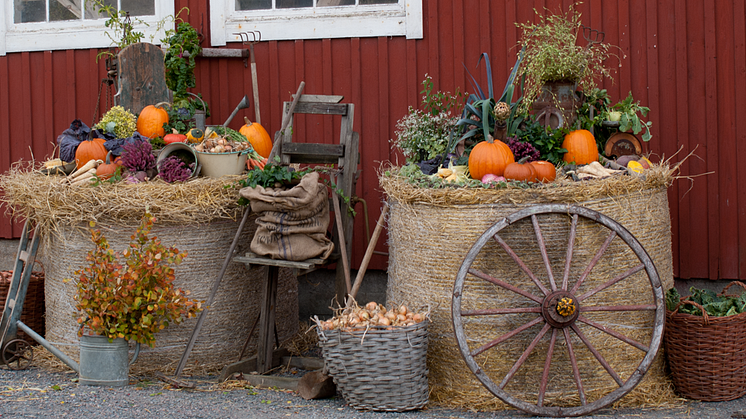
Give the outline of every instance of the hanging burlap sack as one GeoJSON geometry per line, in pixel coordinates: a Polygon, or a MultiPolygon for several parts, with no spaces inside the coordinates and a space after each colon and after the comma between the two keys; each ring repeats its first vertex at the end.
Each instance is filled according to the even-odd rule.
{"type": "Polygon", "coordinates": [[[259,255],[279,259],[298,261],[319,257],[326,259],[333,250],[333,244],[326,235],[329,224],[329,209],[327,187],[320,182],[318,173],[312,172],[303,176],[299,184],[290,189],[256,187],[252,188],[248,187],[240,190],[240,195],[250,201],[252,211],[258,214],[256,222],[258,227],[250,246],[251,251],[259,255]]]}

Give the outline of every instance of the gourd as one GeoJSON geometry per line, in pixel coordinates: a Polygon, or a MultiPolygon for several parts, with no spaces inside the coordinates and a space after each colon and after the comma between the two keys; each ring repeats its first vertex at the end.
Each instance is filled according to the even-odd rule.
{"type": "Polygon", "coordinates": [[[265,158],[268,158],[271,152],[273,145],[272,140],[266,130],[260,124],[255,122],[253,123],[246,117],[244,117],[245,124],[240,128],[239,132],[248,139],[255,151],[261,156],[265,158]]]}
{"type": "Polygon", "coordinates": [[[104,163],[99,164],[96,170],[96,176],[102,179],[108,179],[112,177],[120,166],[116,160],[112,162],[111,159],[112,153],[113,152],[109,151],[106,156],[104,163]]]}
{"type": "Polygon", "coordinates": [[[189,130],[186,135],[187,140],[191,143],[201,143],[204,138],[205,133],[201,130],[196,128],[192,128],[194,129],[189,130]]]}
{"type": "Polygon", "coordinates": [[[81,167],[91,160],[105,160],[108,151],[104,146],[105,140],[101,138],[97,138],[89,137],[89,139],[83,141],[79,144],[75,153],[75,158],[77,167],[81,167]]]}
{"type": "Polygon", "coordinates": [[[164,124],[169,122],[169,117],[167,111],[161,107],[162,103],[147,106],[141,111],[137,121],[137,131],[142,135],[149,138],[164,137],[165,133],[163,126],[164,124]]]}
{"type": "Polygon", "coordinates": [[[537,180],[540,182],[551,182],[555,180],[556,176],[556,168],[553,163],[546,161],[534,161],[529,163],[536,172],[537,180]]]}
{"type": "Polygon", "coordinates": [[[507,165],[504,171],[504,177],[509,180],[523,181],[528,182],[537,182],[537,177],[536,172],[533,166],[529,163],[527,161],[529,157],[523,157],[520,161],[511,163],[507,165]]]}
{"type": "Polygon", "coordinates": [[[177,142],[182,142],[182,143],[187,141],[187,136],[184,134],[180,134],[174,129],[172,133],[166,134],[163,138],[165,144],[169,144],[177,142]]]}
{"type": "Polygon", "coordinates": [[[503,176],[506,167],[511,163],[515,162],[514,156],[508,145],[498,140],[496,141],[489,139],[477,144],[471,151],[468,163],[470,174],[473,179],[482,179],[486,174],[490,173],[499,176],[503,176]]]}
{"type": "Polygon", "coordinates": [[[592,133],[587,130],[575,130],[566,135],[562,144],[562,148],[568,149],[563,158],[564,162],[573,163],[580,165],[587,164],[598,160],[598,151],[595,139],[592,133]]]}

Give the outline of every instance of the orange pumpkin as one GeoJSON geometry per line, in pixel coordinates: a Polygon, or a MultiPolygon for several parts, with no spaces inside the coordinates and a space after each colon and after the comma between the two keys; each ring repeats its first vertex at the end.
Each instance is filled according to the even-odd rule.
{"type": "Polygon", "coordinates": [[[161,103],[158,104],[145,106],[138,116],[136,127],[138,132],[142,135],[149,138],[164,137],[165,133],[163,126],[164,123],[168,123],[169,119],[167,111],[161,107],[161,103]]]}
{"type": "Polygon", "coordinates": [[[112,177],[120,166],[118,159],[113,162],[111,160],[111,156],[112,154],[110,150],[106,156],[104,163],[98,165],[96,170],[96,174],[99,178],[104,179],[108,179],[112,177]]]}
{"type": "Polygon", "coordinates": [[[81,167],[91,160],[103,160],[106,158],[108,151],[104,146],[105,140],[101,138],[94,138],[92,137],[83,141],[79,144],[75,153],[75,158],[77,167],[81,167]]]}
{"type": "Polygon", "coordinates": [[[537,182],[537,174],[532,164],[527,162],[528,157],[523,157],[520,161],[511,163],[507,165],[504,171],[504,177],[509,180],[523,181],[528,182],[537,182]]]}
{"type": "Polygon", "coordinates": [[[534,161],[529,163],[531,164],[536,172],[537,179],[541,182],[551,182],[555,180],[556,176],[556,168],[554,164],[550,162],[546,161],[534,161]]]}
{"type": "Polygon", "coordinates": [[[566,135],[562,144],[562,148],[568,149],[563,158],[564,162],[573,163],[580,165],[587,164],[598,160],[598,151],[595,139],[592,133],[587,130],[575,130],[566,135]]]}
{"type": "Polygon", "coordinates": [[[265,158],[268,158],[271,152],[273,145],[272,140],[266,130],[258,123],[253,123],[246,117],[244,117],[245,125],[240,128],[239,132],[247,138],[256,152],[261,156],[265,158]]]}
{"type": "Polygon", "coordinates": [[[501,141],[488,139],[477,144],[470,152],[468,164],[471,177],[475,179],[482,179],[486,174],[490,173],[499,176],[503,176],[506,167],[511,163],[515,162],[514,156],[508,145],[501,141]]]}

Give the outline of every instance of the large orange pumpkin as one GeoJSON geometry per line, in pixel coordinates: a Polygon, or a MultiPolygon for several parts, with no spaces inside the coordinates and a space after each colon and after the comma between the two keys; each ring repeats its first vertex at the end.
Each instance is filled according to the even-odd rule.
{"type": "Polygon", "coordinates": [[[556,168],[554,164],[550,162],[546,161],[534,161],[530,163],[533,167],[536,172],[537,180],[540,182],[551,182],[555,180],[556,176],[556,168]]]}
{"type": "Polygon", "coordinates": [[[258,123],[253,123],[246,117],[244,117],[245,125],[240,128],[239,132],[247,138],[256,152],[261,156],[265,158],[268,158],[271,152],[273,145],[272,140],[266,130],[258,123]]]}
{"type": "Polygon", "coordinates": [[[161,103],[156,105],[148,105],[141,111],[138,117],[136,127],[138,132],[142,135],[149,138],[162,137],[166,134],[163,125],[164,123],[168,123],[169,119],[167,111],[161,107],[161,103]]]}
{"type": "Polygon", "coordinates": [[[106,158],[108,151],[104,146],[105,140],[101,138],[90,138],[83,141],[78,145],[75,156],[77,167],[81,167],[91,160],[103,160],[106,158]]]}
{"type": "Polygon", "coordinates": [[[528,182],[537,182],[537,175],[533,165],[527,162],[528,157],[525,157],[519,161],[511,163],[507,165],[504,171],[504,177],[509,180],[523,181],[528,182]]]}
{"type": "Polygon", "coordinates": [[[562,144],[562,148],[568,149],[563,158],[565,162],[581,165],[590,163],[598,160],[598,151],[595,139],[592,133],[587,130],[575,130],[566,135],[562,144]]]}
{"type": "Polygon", "coordinates": [[[470,152],[468,164],[471,177],[475,179],[481,179],[488,173],[498,176],[503,176],[505,169],[508,164],[515,162],[514,156],[508,145],[501,141],[488,139],[477,144],[470,152]]]}

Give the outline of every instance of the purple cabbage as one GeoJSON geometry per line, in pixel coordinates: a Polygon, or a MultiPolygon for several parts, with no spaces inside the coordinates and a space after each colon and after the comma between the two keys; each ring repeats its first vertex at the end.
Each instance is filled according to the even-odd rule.
{"type": "Polygon", "coordinates": [[[528,162],[540,160],[540,152],[531,144],[527,142],[520,141],[514,137],[509,139],[508,144],[509,147],[513,153],[516,161],[520,160],[524,157],[529,157],[527,161],[528,162]]]}
{"type": "Polygon", "coordinates": [[[62,134],[57,137],[57,143],[60,148],[59,158],[66,162],[70,162],[75,161],[75,155],[78,145],[83,141],[88,139],[91,129],[79,119],[75,119],[70,125],[70,127],[62,132],[62,134]]]}

